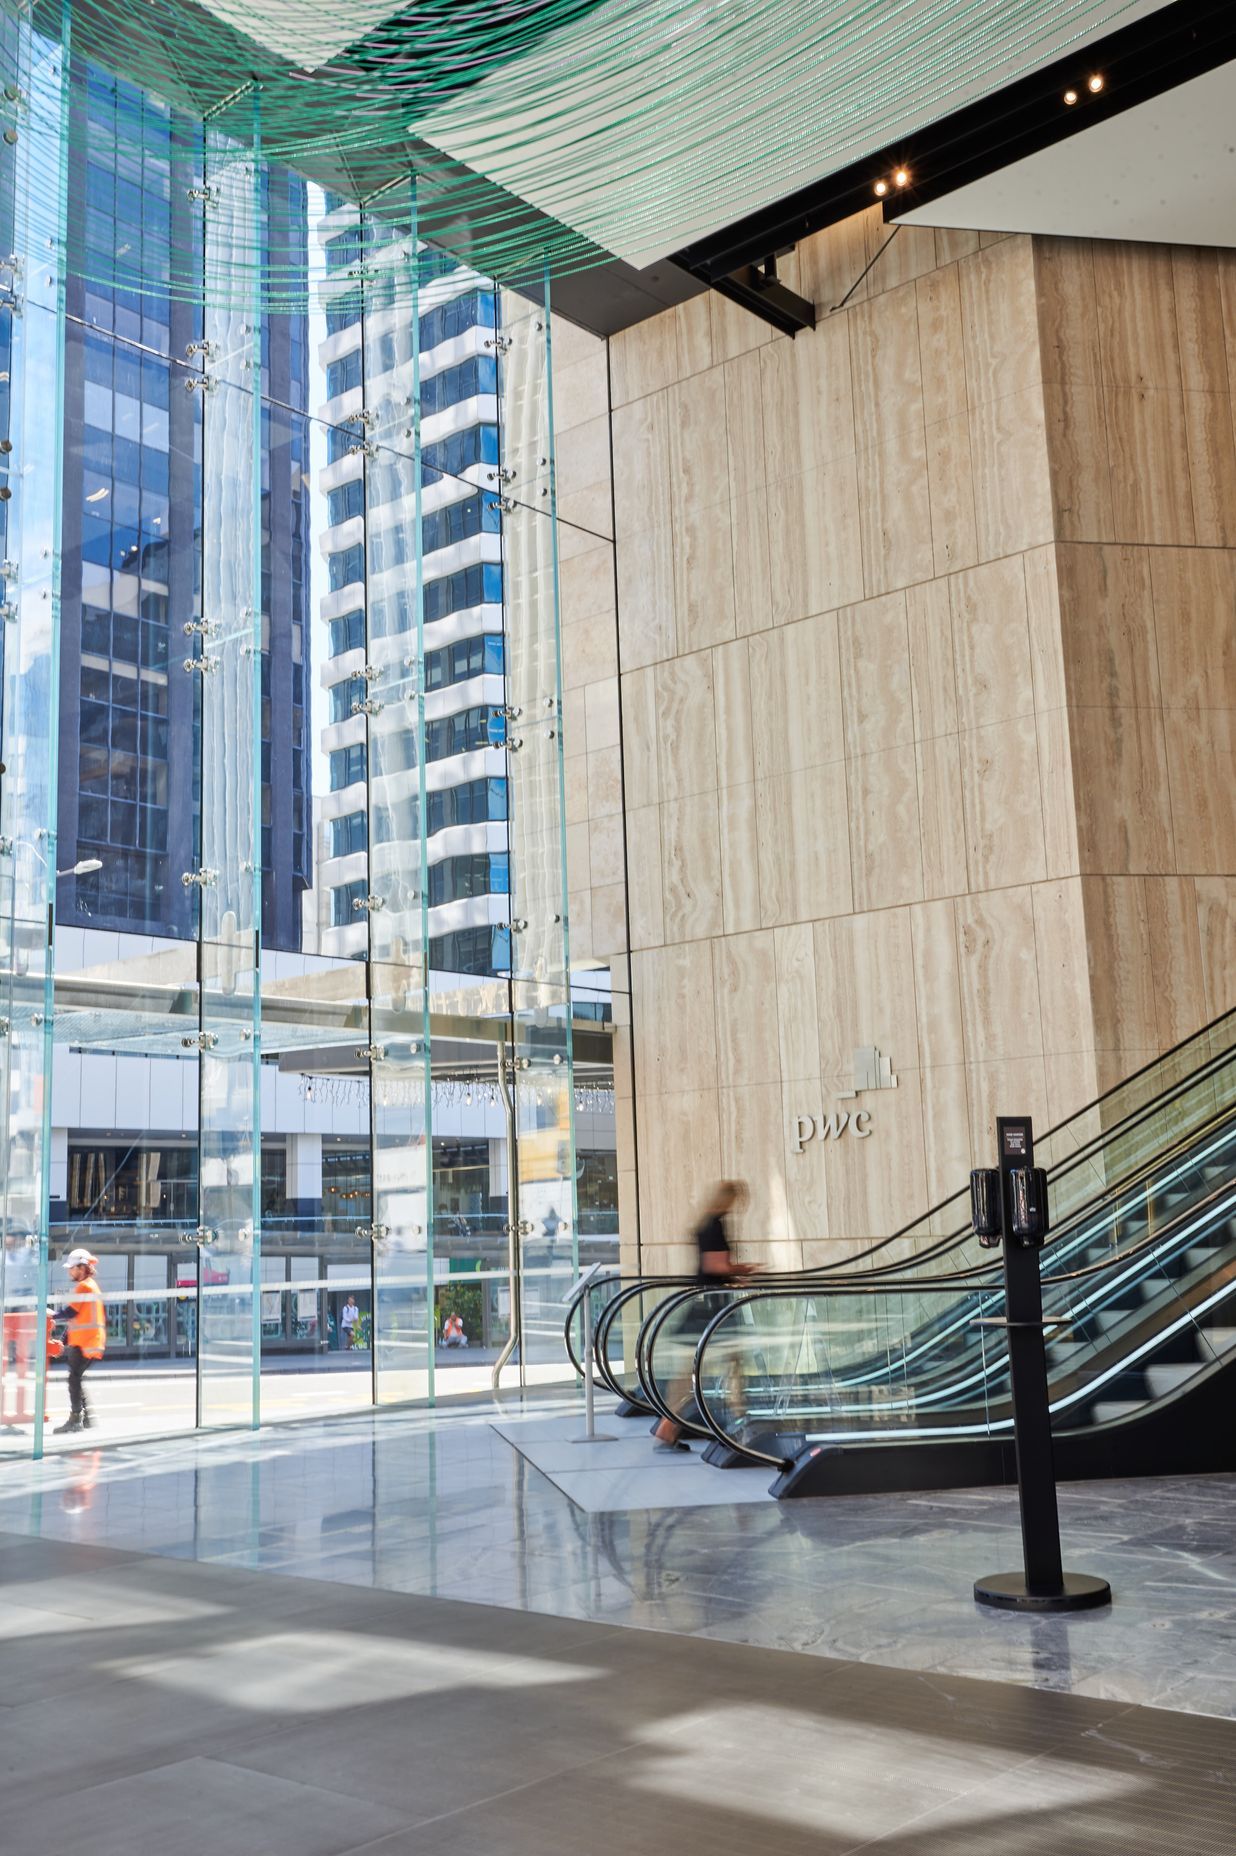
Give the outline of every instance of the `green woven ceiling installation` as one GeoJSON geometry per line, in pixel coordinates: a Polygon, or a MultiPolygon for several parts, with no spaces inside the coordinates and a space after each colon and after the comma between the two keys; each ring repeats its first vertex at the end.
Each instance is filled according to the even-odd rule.
{"type": "MultiPolygon", "coordinates": [[[[262,154],[356,201],[387,201],[397,221],[409,174],[416,174],[420,234],[507,284],[582,269],[617,255],[640,266],[899,139],[1063,54],[1070,46],[1155,9],[1161,0],[628,0],[425,0],[397,9],[373,0],[70,0],[73,71],[72,134],[86,142],[80,80],[88,59],[161,99],[174,110],[173,189],[200,185],[201,141],[192,120],[247,146],[259,122],[262,154]]],[[[256,280],[269,307],[300,309],[317,284],[257,251],[240,249],[207,289],[235,301],[251,301],[256,280]]],[[[88,131],[95,150],[134,163],[155,140],[167,155],[166,124],[134,94],[114,110],[114,148],[99,151],[97,124],[88,131]]],[[[191,215],[173,214],[172,290],[201,295],[201,257],[191,215]]],[[[114,255],[91,253],[89,267],[104,280],[132,285],[119,244],[114,255]]],[[[34,13],[40,31],[59,37],[61,0],[43,0],[34,13]]],[[[52,110],[55,92],[34,89],[24,108],[52,110]]],[[[16,36],[10,26],[3,43],[11,67],[16,36]]]]}

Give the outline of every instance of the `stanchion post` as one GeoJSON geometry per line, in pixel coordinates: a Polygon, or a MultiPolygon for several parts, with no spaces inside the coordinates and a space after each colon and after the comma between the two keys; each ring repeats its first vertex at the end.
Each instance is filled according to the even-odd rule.
{"type": "Polygon", "coordinates": [[[598,1433],[595,1428],[595,1398],[593,1356],[593,1321],[591,1303],[591,1293],[594,1280],[600,1271],[601,1265],[593,1265],[575,1287],[582,1292],[583,1347],[584,1356],[583,1371],[585,1398],[585,1433],[571,1441],[578,1443],[617,1441],[612,1434],[598,1433]]]}
{"type": "Polygon", "coordinates": [[[982,1171],[971,1175],[975,1231],[986,1245],[1002,1240],[1006,1313],[1002,1324],[1007,1334],[1024,1571],[990,1575],[975,1582],[974,1595],[977,1602],[1001,1608],[1053,1612],[1094,1608],[1111,1602],[1111,1588],[1104,1579],[1063,1571],[1049,1404],[1039,1252],[1048,1229],[1046,1177],[1033,1163],[1033,1129],[1029,1117],[1001,1117],[997,1119],[998,1176],[982,1171]]]}

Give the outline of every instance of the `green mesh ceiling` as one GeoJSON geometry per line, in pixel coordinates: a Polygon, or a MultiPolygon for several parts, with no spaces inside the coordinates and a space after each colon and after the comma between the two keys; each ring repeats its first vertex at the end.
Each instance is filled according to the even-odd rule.
{"type": "MultiPolygon", "coordinates": [[[[416,175],[419,233],[506,284],[579,270],[619,256],[641,266],[869,153],[1060,56],[1070,46],[1156,8],[1157,0],[661,0],[426,0],[394,10],[379,0],[78,0],[70,6],[74,82],[70,115],[74,140],[129,173],[147,148],[167,154],[167,120],[123,93],[105,130],[85,117],[83,76],[87,59],[163,100],[173,110],[172,190],[179,201],[201,180],[202,140],[194,122],[246,146],[259,122],[262,155],[404,224],[408,176],[416,175]]],[[[210,294],[250,302],[257,287],[270,308],[301,308],[320,286],[253,234],[206,281],[210,294]]],[[[175,293],[202,294],[200,231],[192,213],[173,210],[169,284],[175,293]]],[[[74,254],[99,279],[134,286],[120,238],[113,253],[74,254]]],[[[54,86],[34,89],[26,108],[48,116],[56,106],[54,86]]],[[[36,6],[39,30],[58,37],[61,5],[36,6]]],[[[10,68],[16,36],[11,26],[3,41],[10,68]]]]}

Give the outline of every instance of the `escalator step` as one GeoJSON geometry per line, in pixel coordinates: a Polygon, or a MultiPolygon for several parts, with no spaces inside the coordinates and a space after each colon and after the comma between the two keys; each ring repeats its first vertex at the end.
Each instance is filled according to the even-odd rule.
{"type": "Polygon", "coordinates": [[[1202,1363],[1198,1360],[1182,1363],[1151,1364],[1145,1367],[1145,1377],[1153,1397],[1163,1397],[1197,1374],[1202,1363]]]}
{"type": "Polygon", "coordinates": [[[1214,1353],[1222,1355],[1236,1348],[1236,1328],[1224,1327],[1214,1327],[1202,1329],[1203,1337],[1214,1353]]]}
{"type": "Polygon", "coordinates": [[[1092,1422],[1099,1424],[1125,1417],[1143,1408],[1143,1401],[1111,1401],[1098,1401],[1092,1409],[1092,1422]]]}

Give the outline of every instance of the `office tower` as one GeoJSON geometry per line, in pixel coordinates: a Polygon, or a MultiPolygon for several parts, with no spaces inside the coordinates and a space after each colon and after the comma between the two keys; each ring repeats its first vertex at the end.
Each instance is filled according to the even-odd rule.
{"type": "MultiPolygon", "coordinates": [[[[58,865],[97,860],[99,869],[61,881],[58,913],[61,924],[182,938],[193,934],[193,901],[180,878],[196,864],[198,794],[195,680],[183,674],[184,623],[200,615],[201,417],[199,399],[184,390],[202,313],[182,287],[172,255],[192,242],[195,207],[184,184],[196,131],[153,97],[90,66],[72,77],[81,130],[71,140],[69,179],[70,271],[67,302],[58,865]],[[142,154],[118,153],[118,123],[140,123],[142,154]]],[[[262,493],[263,702],[262,783],[263,935],[271,947],[299,946],[300,894],[310,881],[305,681],[309,673],[306,609],[309,561],[306,317],[289,314],[264,317],[262,356],[265,436],[262,493]]],[[[289,276],[305,269],[307,245],[306,183],[285,169],[264,177],[265,233],[272,260],[289,276]]]]}
{"type": "MultiPolygon", "coordinates": [[[[363,250],[371,270],[403,261],[400,245],[361,231],[357,210],[328,195],[319,230],[326,265],[326,314],[318,355],[325,378],[326,457],[321,474],[328,524],[322,539],[327,571],[320,612],[330,655],[321,672],[324,703],[320,740],[330,773],[316,824],[316,875],[305,942],[326,954],[361,956],[366,946],[365,916],[357,907],[369,889],[369,867],[421,858],[415,735],[409,728],[406,752],[388,759],[379,775],[382,819],[393,821],[392,842],[369,846],[366,795],[366,589],[372,615],[381,603],[414,597],[417,540],[409,471],[370,472],[366,489],[363,392],[391,373],[411,406],[416,372],[420,380],[422,469],[420,549],[424,584],[429,963],[434,970],[467,975],[501,974],[509,969],[509,869],[506,784],[500,709],[504,701],[501,551],[498,498],[497,296],[475,273],[453,263],[421,290],[418,317],[398,292],[387,307],[362,302],[351,276],[363,250]],[[395,493],[375,507],[375,486],[388,483],[395,493]]],[[[374,624],[373,632],[396,633],[400,627],[374,624]]]]}

